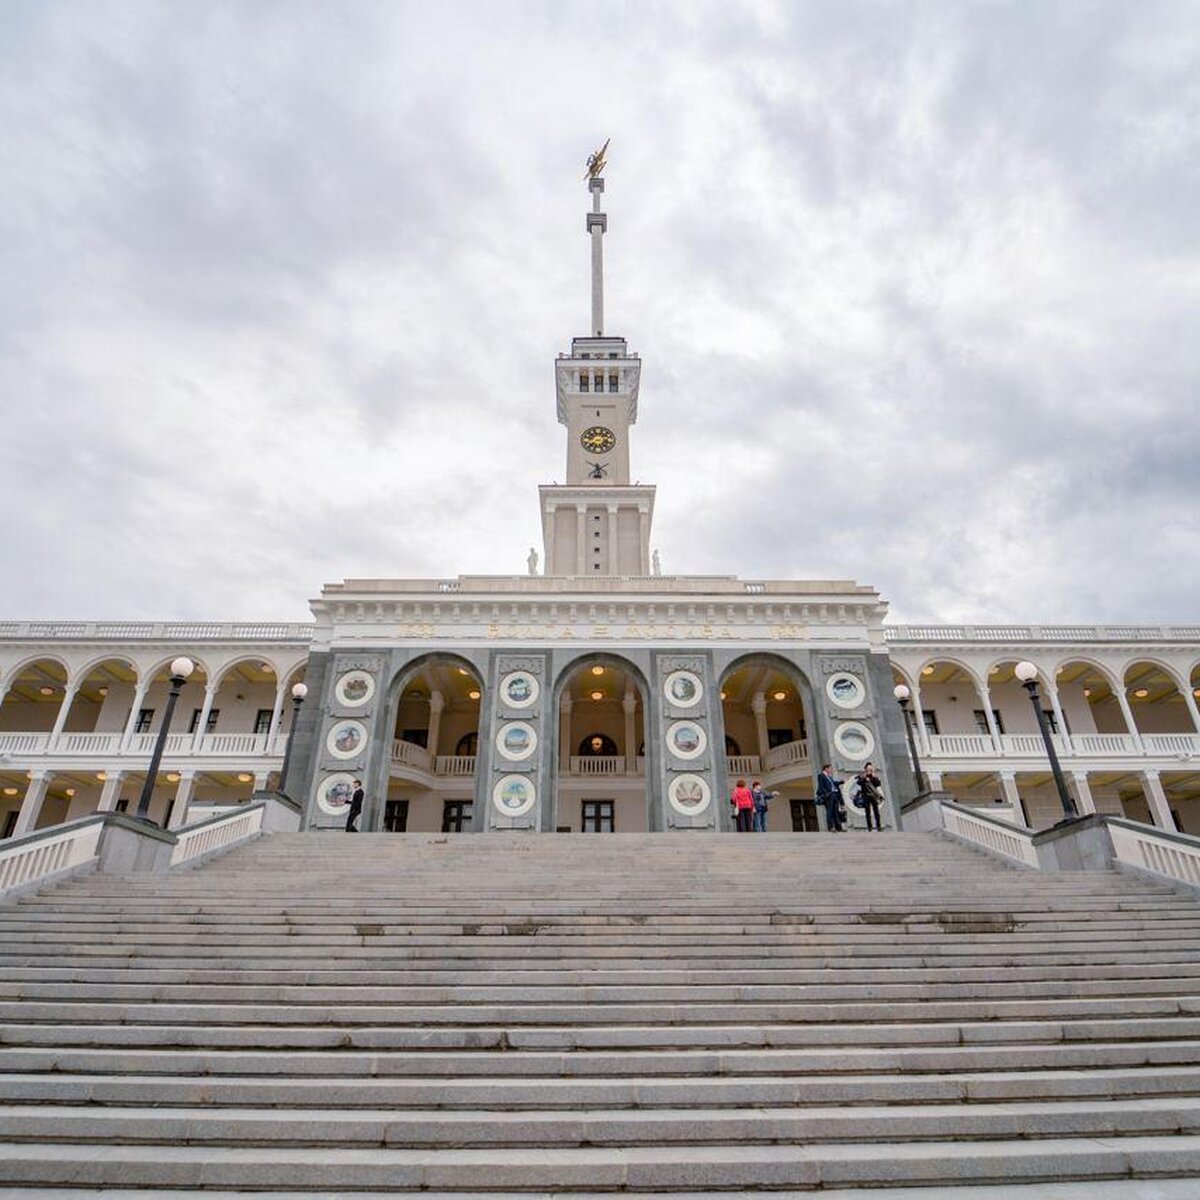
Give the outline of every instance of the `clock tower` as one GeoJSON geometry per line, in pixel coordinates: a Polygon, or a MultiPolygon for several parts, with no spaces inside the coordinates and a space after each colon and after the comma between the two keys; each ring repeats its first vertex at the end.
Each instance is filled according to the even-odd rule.
{"type": "Polygon", "coordinates": [[[655,491],[652,485],[630,484],[629,434],[636,419],[641,364],[638,356],[629,352],[624,338],[605,335],[603,293],[603,236],[607,228],[607,214],[599,209],[605,186],[601,173],[605,165],[602,151],[590,158],[587,180],[593,204],[585,219],[592,250],[591,330],[588,336],[573,338],[569,354],[560,354],[556,363],[557,417],[568,431],[566,484],[540,487],[546,574],[572,576],[634,576],[650,574],[649,541],[655,491]]]}

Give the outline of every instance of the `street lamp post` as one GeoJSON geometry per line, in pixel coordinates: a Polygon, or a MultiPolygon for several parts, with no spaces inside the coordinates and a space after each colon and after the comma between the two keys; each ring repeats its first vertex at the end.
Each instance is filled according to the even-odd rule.
{"type": "Polygon", "coordinates": [[[918,795],[924,794],[928,789],[926,779],[922,770],[914,736],[913,717],[909,707],[911,694],[910,688],[903,684],[898,684],[894,689],[894,694],[901,708],[904,718],[906,732],[913,768],[915,784],[918,795]]]}
{"type": "Polygon", "coordinates": [[[1068,790],[1038,693],[1037,668],[1032,662],[1022,661],[1016,664],[1014,672],[1016,677],[1029,693],[1049,761],[1061,804],[1066,819],[1070,820],[1079,817],[1078,809],[1068,790]]]}
{"type": "Polygon", "coordinates": [[[175,706],[183,685],[194,670],[195,665],[190,658],[181,655],[170,663],[170,691],[152,757],[136,811],[136,819],[153,824],[148,815],[159,768],[163,754],[175,706]]]}
{"type": "Polygon", "coordinates": [[[286,779],[298,717],[299,710],[307,695],[307,685],[302,682],[298,682],[290,689],[293,702],[293,714],[280,773],[279,790],[281,794],[286,795],[285,786],[286,779]]]}

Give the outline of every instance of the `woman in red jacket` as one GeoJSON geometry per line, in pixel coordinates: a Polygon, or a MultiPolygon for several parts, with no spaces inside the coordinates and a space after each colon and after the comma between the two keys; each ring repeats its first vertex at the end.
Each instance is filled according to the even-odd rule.
{"type": "Polygon", "coordinates": [[[753,796],[744,779],[738,779],[734,790],[730,798],[735,810],[736,825],[738,832],[752,832],[754,803],[753,796]]]}

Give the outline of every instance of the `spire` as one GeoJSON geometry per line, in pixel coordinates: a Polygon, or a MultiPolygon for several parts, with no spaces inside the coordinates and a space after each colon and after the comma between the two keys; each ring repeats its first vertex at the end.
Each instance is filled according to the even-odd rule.
{"type": "Polygon", "coordinates": [[[604,328],[603,278],[603,254],[602,239],[607,227],[607,215],[600,209],[600,198],[605,188],[602,173],[606,165],[605,155],[609,144],[609,138],[600,149],[588,157],[586,178],[592,197],[592,209],[586,218],[586,229],[591,238],[592,282],[591,307],[591,336],[603,336],[604,328]]]}

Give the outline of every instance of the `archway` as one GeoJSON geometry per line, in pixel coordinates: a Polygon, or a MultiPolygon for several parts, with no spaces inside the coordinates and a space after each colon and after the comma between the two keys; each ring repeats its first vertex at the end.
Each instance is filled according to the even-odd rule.
{"type": "Polygon", "coordinates": [[[561,832],[641,832],[649,829],[647,772],[644,752],[646,687],[640,672],[627,660],[611,655],[589,655],[572,664],[563,674],[558,685],[556,761],[554,795],[554,828],[561,832]]]}
{"type": "Polygon", "coordinates": [[[395,685],[394,712],[386,794],[364,827],[393,832],[461,832],[471,829],[483,683],[473,664],[458,656],[433,654],[408,665],[395,685]]]}
{"type": "Polygon", "coordinates": [[[1128,665],[1123,674],[1123,685],[1135,726],[1148,751],[1166,754],[1191,750],[1191,737],[1197,730],[1180,686],[1181,682],[1172,671],[1153,661],[1142,660],[1128,665]]]}
{"type": "Polygon", "coordinates": [[[757,778],[768,791],[778,792],[768,811],[768,832],[815,832],[820,828],[813,793],[814,766],[811,760],[806,700],[809,695],[808,683],[797,667],[772,655],[757,655],[737,660],[726,671],[719,686],[727,751],[725,765],[729,788],[741,777],[752,783],[757,778]]]}

